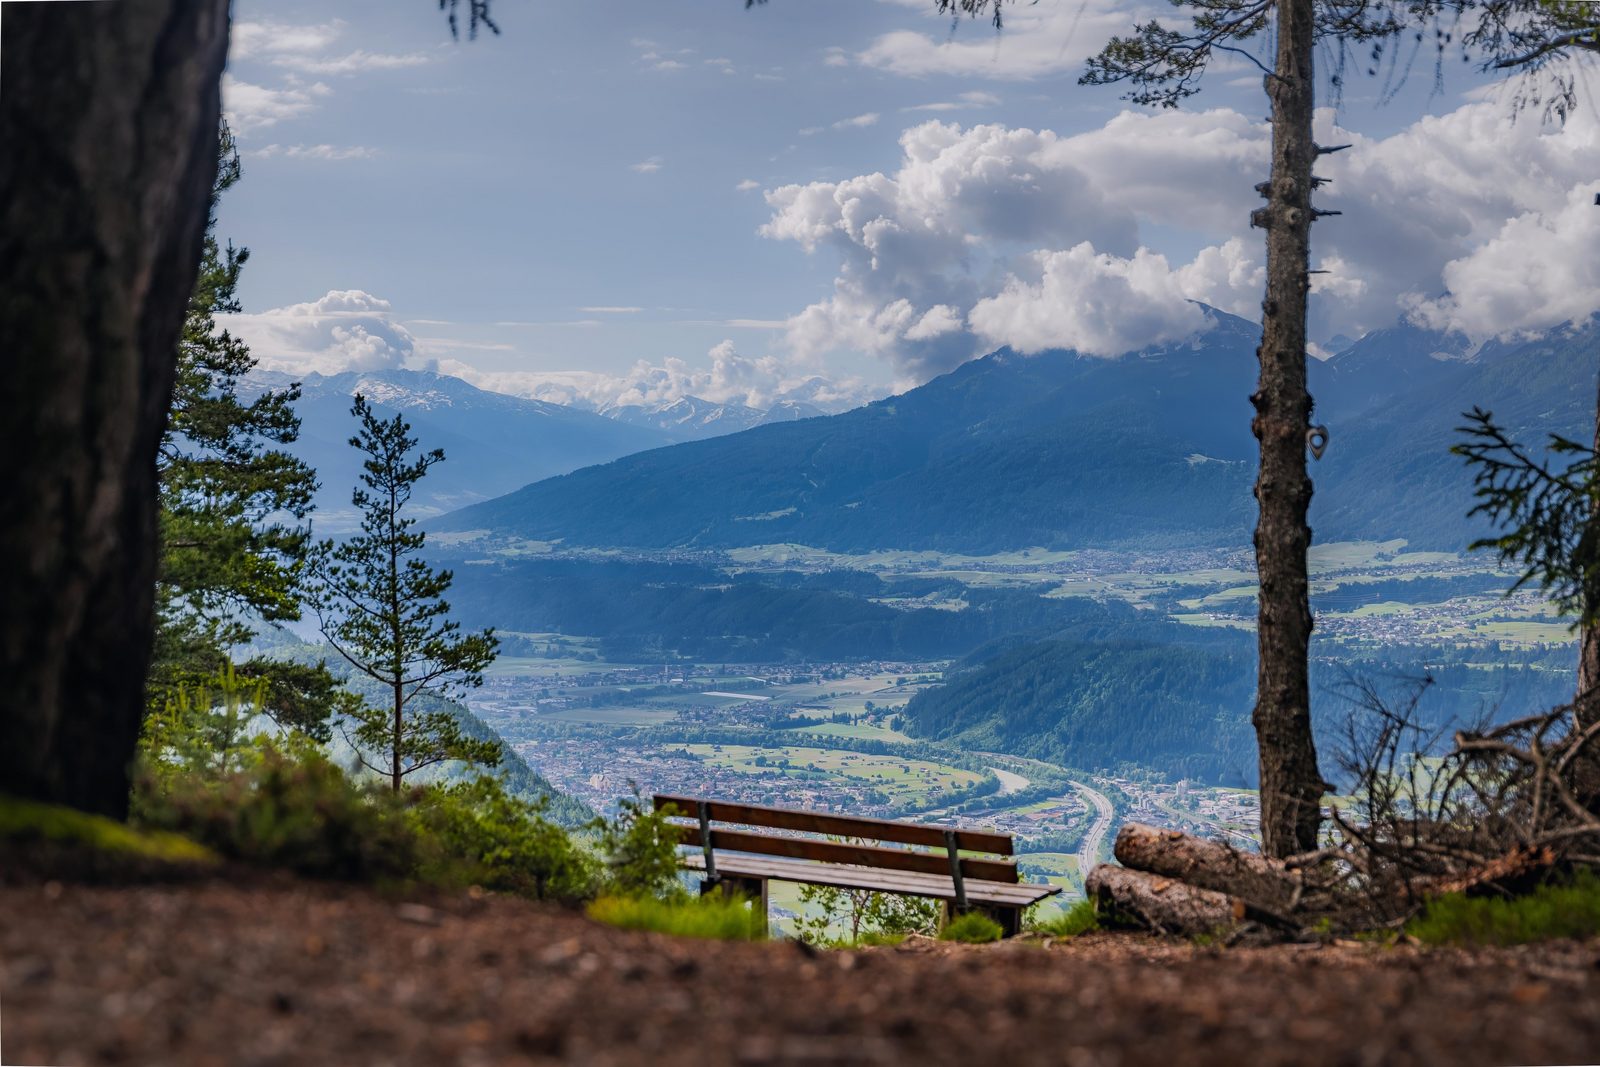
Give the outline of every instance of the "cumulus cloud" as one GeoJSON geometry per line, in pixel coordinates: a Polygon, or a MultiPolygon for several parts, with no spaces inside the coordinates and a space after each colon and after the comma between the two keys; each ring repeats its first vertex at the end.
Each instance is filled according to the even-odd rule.
{"type": "Polygon", "coordinates": [[[978,301],[968,317],[977,336],[994,344],[1008,344],[1026,353],[1066,347],[1087,355],[1114,357],[1144,346],[1185,337],[1204,327],[1206,318],[1198,306],[1187,299],[1178,276],[1163,256],[1141,248],[1129,259],[1098,252],[1087,241],[1064,251],[1034,253],[1035,281],[1010,276],[1000,294],[978,301]]]}
{"type": "Polygon", "coordinates": [[[640,162],[630,165],[630,169],[638,173],[647,174],[656,172],[662,169],[664,162],[663,158],[659,156],[653,156],[640,162]]]}
{"type": "Polygon", "coordinates": [[[1588,182],[1574,187],[1560,207],[1530,211],[1506,221],[1500,232],[1472,252],[1446,264],[1442,275],[1448,294],[1435,300],[1412,299],[1415,317],[1434,328],[1458,330],[1478,339],[1547,329],[1563,323],[1585,321],[1600,307],[1600,262],[1595,255],[1600,229],[1596,200],[1600,182],[1588,182]]]}
{"type": "Polygon", "coordinates": [[[418,351],[418,341],[402,326],[393,320],[391,302],[360,290],[334,290],[316,300],[255,313],[219,315],[220,324],[247,343],[263,369],[299,374],[381,370],[401,367],[418,351]]]}
{"type": "Polygon", "coordinates": [[[753,191],[760,188],[760,183],[752,179],[743,179],[735,185],[735,190],[741,192],[753,191]]]}
{"type": "MultiPolygon", "coordinates": [[[[801,358],[841,349],[888,359],[902,384],[913,384],[1000,343],[1027,349],[1067,346],[1109,356],[1173,338],[1173,331],[1201,326],[1191,300],[1256,319],[1264,281],[1262,238],[1247,222],[1268,163],[1268,129],[1259,119],[1221,110],[1120,113],[1100,127],[1071,136],[995,125],[963,126],[935,121],[904,130],[896,171],[771,189],[764,235],[839,260],[831,292],[787,320],[786,345],[801,358]],[[1162,244],[1177,240],[1185,252],[1176,258],[1162,244]]],[[[1333,180],[1316,194],[1318,205],[1344,212],[1316,225],[1311,333],[1315,340],[1389,326],[1402,314],[1482,338],[1584,318],[1600,306],[1600,265],[1592,255],[1600,214],[1593,205],[1600,165],[1600,118],[1579,112],[1562,127],[1513,116],[1503,104],[1476,101],[1377,139],[1337,128],[1331,110],[1316,114],[1318,141],[1355,146],[1318,162],[1318,173],[1333,180]]]]}

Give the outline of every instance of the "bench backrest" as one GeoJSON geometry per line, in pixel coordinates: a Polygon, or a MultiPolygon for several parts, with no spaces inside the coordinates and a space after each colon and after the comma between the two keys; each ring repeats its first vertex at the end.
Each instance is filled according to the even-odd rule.
{"type": "MultiPolygon", "coordinates": [[[[959,852],[978,852],[1008,857],[1014,850],[1011,836],[998,833],[788,809],[657,794],[653,799],[656,811],[671,809],[675,815],[698,820],[695,824],[678,824],[680,844],[802,859],[931,874],[952,874],[948,850],[952,845],[959,852]],[[933,853],[847,842],[776,836],[708,825],[714,821],[742,826],[809,832],[853,839],[937,848],[945,851],[933,853]],[[702,825],[709,829],[709,844],[702,833],[702,825]]],[[[962,855],[959,860],[962,877],[1016,884],[1020,880],[1014,861],[962,855]]]]}

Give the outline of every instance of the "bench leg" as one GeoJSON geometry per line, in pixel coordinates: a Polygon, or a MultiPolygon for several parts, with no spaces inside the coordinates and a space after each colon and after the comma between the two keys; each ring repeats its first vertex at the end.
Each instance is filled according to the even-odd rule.
{"type": "Polygon", "coordinates": [[[703,896],[720,889],[725,896],[741,896],[750,901],[752,909],[756,909],[761,919],[760,932],[763,937],[769,935],[769,904],[768,881],[764,878],[746,877],[723,875],[714,883],[708,880],[701,880],[701,891],[703,896]]]}
{"type": "MultiPolygon", "coordinates": [[[[1002,927],[1002,937],[1009,938],[1021,933],[1022,921],[1022,909],[1018,907],[973,904],[966,907],[965,912],[976,912],[986,915],[1002,927]]],[[[953,902],[946,900],[942,902],[941,927],[947,925],[958,913],[953,902]]]]}

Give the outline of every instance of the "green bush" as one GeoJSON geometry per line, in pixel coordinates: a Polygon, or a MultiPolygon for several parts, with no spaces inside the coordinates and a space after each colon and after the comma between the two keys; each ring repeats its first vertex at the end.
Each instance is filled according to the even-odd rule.
{"type": "Polygon", "coordinates": [[[447,884],[466,882],[494,890],[532,898],[576,902],[593,897],[599,877],[599,863],[561,828],[544,818],[541,805],[509,795],[499,780],[481,775],[468,781],[425,789],[407,814],[414,831],[437,846],[435,863],[420,873],[426,881],[447,884]]]}
{"type": "Polygon", "coordinates": [[[682,896],[683,890],[679,877],[678,830],[668,819],[676,810],[657,812],[635,791],[633,796],[622,801],[616,818],[595,823],[599,846],[606,863],[606,893],[623,898],[682,896]]]}
{"type": "Polygon", "coordinates": [[[293,753],[266,743],[250,766],[218,775],[164,775],[158,785],[147,778],[139,783],[136,807],[139,821],[148,828],[178,832],[229,858],[254,865],[287,869],[306,876],[359,881],[407,880],[420,868],[438,862],[435,848],[415,830],[405,814],[403,799],[377,786],[358,784],[312,746],[300,746],[293,753]]]}
{"type": "Polygon", "coordinates": [[[1049,936],[1061,938],[1073,937],[1099,928],[1098,916],[1094,903],[1089,900],[1083,900],[1076,903],[1069,909],[1048,919],[1038,919],[1030,916],[1027,926],[1032,931],[1049,936]]]}
{"type": "Polygon", "coordinates": [[[725,940],[754,941],[764,939],[765,919],[745,898],[714,893],[699,897],[681,896],[677,898],[610,896],[600,898],[588,906],[587,914],[598,921],[625,929],[650,931],[678,936],[725,940]]]}
{"type": "Polygon", "coordinates": [[[1540,886],[1530,893],[1515,897],[1469,897],[1453,894],[1432,900],[1420,915],[1405,926],[1408,934],[1426,944],[1494,945],[1501,946],[1564,938],[1582,938],[1600,934],[1600,878],[1585,870],[1570,882],[1540,886]]]}
{"type": "Polygon", "coordinates": [[[987,943],[1001,940],[1005,932],[998,922],[980,912],[973,911],[956,916],[939,932],[939,939],[967,943],[987,943]]]}

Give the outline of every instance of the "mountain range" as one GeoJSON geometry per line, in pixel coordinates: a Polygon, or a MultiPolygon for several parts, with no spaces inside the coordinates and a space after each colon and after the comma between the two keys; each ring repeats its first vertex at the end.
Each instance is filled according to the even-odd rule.
{"type": "Polygon", "coordinates": [[[437,514],[500,495],[534,481],[674,442],[677,438],[661,429],[626,422],[560,405],[484,391],[454,377],[424,371],[387,370],[295,377],[276,372],[254,372],[241,385],[245,397],[300,380],[303,393],[295,408],[303,421],[299,440],[289,449],[317,469],[321,486],[316,498],[316,523],[336,531],[354,523],[350,495],[359,474],[359,456],[347,442],[356,427],[350,412],[353,394],[362,392],[382,418],[402,413],[425,448],[443,448],[447,460],[435,466],[419,486],[415,501],[423,514],[437,514]]]}
{"type": "MultiPolygon", "coordinates": [[[[434,520],[432,529],[493,533],[586,546],[719,548],[789,542],[848,552],[895,548],[990,552],[1026,547],[1237,545],[1249,543],[1256,446],[1250,431],[1259,326],[1208,307],[1208,328],[1184,341],[1103,360],[1060,349],[1026,357],[1004,348],[909,391],[841,414],[760,425],[738,433],[646,451],[538,482],[434,520]]],[[[1329,426],[1331,447],[1311,469],[1316,486],[1311,522],[1318,540],[1405,537],[1417,546],[1461,549],[1474,533],[1463,518],[1472,503],[1470,474],[1449,451],[1464,411],[1481,404],[1527,441],[1552,430],[1583,439],[1593,417],[1596,327],[1559,329],[1529,340],[1473,348],[1464,338],[1404,325],[1368,335],[1310,369],[1316,422],[1329,426]]]]}
{"type": "Polygon", "coordinates": [[[617,421],[658,431],[672,442],[698,440],[741,431],[770,423],[788,421],[827,414],[821,406],[798,400],[781,399],[764,409],[729,401],[719,402],[688,395],[669,402],[633,405],[612,404],[596,408],[598,414],[617,421]]]}

